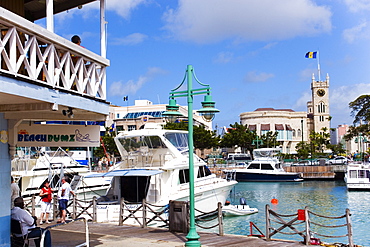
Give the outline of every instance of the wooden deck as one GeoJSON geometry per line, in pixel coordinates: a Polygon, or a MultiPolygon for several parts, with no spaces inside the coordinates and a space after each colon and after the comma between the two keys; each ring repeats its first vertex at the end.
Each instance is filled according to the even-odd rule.
{"type": "MultiPolygon", "coordinates": [[[[173,246],[184,246],[186,239],[186,233],[174,233],[170,232],[166,229],[154,228],[149,228],[145,229],[140,227],[124,225],[125,226],[118,226],[117,224],[101,223],[88,223],[89,228],[90,246],[112,246],[110,247],[127,246],[133,247],[140,246],[156,246],[160,247],[173,246]]],[[[202,246],[217,246],[221,247],[226,246],[259,246],[257,247],[272,246],[286,247],[295,246],[304,246],[302,243],[290,241],[268,241],[259,238],[235,235],[231,235],[219,236],[214,233],[199,233],[202,246]]],[[[51,229],[52,242],[53,246],[76,246],[84,242],[85,242],[85,228],[83,222],[75,222],[70,224],[64,225],[51,229]]]]}

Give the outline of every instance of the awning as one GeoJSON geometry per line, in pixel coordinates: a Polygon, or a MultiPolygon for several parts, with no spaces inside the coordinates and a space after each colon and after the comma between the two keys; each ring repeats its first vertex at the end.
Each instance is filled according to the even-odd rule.
{"type": "Polygon", "coordinates": [[[275,130],[284,130],[284,125],[282,124],[275,124],[275,130]]]}
{"type": "Polygon", "coordinates": [[[256,125],[249,125],[248,128],[250,131],[256,131],[256,125]]]}
{"type": "Polygon", "coordinates": [[[163,172],[164,171],[156,170],[137,169],[131,169],[127,170],[116,170],[105,173],[97,173],[84,176],[86,177],[84,178],[101,177],[105,177],[124,176],[151,176],[159,174],[163,172]]]}
{"type": "Polygon", "coordinates": [[[261,124],[261,131],[269,131],[270,129],[270,124],[261,124]]]}
{"type": "Polygon", "coordinates": [[[293,130],[291,126],[288,124],[286,124],[286,130],[292,131],[293,130]]]}

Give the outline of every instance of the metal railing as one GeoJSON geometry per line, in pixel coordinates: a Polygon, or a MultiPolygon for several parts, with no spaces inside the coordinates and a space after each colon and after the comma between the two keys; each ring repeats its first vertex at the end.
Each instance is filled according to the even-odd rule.
{"type": "Polygon", "coordinates": [[[108,60],[55,34],[5,9],[0,7],[0,72],[50,87],[94,98],[100,100],[106,100],[106,67],[110,65],[108,60]]]}
{"type": "Polygon", "coordinates": [[[270,209],[270,207],[267,203],[266,208],[266,240],[270,241],[272,236],[278,233],[288,235],[293,235],[297,234],[303,237],[304,241],[306,245],[310,245],[313,238],[312,236],[316,235],[328,238],[337,238],[348,237],[348,247],[354,247],[353,241],[352,226],[350,218],[350,210],[347,208],[345,214],[337,217],[320,215],[308,210],[308,206],[303,210],[298,210],[298,212],[294,214],[286,215],[279,214],[270,209]],[[318,232],[312,230],[311,225],[313,225],[324,228],[334,228],[347,227],[347,234],[341,235],[342,236],[325,235],[318,232]],[[345,223],[338,225],[324,225],[313,221],[311,215],[327,219],[336,220],[341,219],[345,219],[345,223]],[[291,232],[283,232],[282,230],[287,228],[291,230],[291,232]],[[299,225],[304,225],[304,227],[300,227],[299,225]]]}

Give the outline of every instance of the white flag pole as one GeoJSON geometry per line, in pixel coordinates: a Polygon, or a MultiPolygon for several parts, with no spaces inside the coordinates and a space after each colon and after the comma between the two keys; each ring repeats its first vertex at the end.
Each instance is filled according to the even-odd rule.
{"type": "Polygon", "coordinates": [[[319,54],[319,50],[317,50],[317,59],[318,73],[318,77],[319,83],[321,81],[321,77],[320,64],[319,54]]]}

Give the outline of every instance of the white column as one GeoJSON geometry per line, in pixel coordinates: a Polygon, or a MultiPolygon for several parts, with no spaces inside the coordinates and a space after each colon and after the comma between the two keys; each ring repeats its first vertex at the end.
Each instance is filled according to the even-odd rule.
{"type": "Polygon", "coordinates": [[[106,58],[106,44],[107,38],[106,29],[105,12],[105,0],[100,0],[100,30],[101,48],[101,56],[105,58],[106,58]]]}
{"type": "Polygon", "coordinates": [[[46,0],[46,22],[47,30],[53,32],[54,32],[54,21],[53,16],[53,0],[46,0]]]}

